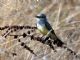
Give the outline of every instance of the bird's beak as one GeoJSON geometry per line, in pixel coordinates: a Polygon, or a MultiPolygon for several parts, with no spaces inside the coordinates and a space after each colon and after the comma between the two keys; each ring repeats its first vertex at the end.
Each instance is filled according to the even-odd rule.
{"type": "Polygon", "coordinates": [[[40,16],[35,16],[36,18],[40,18],[40,16]]]}

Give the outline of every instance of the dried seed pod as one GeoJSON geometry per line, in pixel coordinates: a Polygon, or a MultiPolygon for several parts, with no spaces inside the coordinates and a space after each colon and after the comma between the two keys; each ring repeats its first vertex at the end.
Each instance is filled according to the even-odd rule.
{"type": "Polygon", "coordinates": [[[30,31],[27,31],[28,34],[30,34],[30,31]]]}
{"type": "Polygon", "coordinates": [[[14,35],[14,39],[18,38],[18,35],[14,35]]]}
{"type": "Polygon", "coordinates": [[[21,46],[24,46],[26,44],[23,42],[21,42],[21,46]]]}
{"type": "Polygon", "coordinates": [[[23,33],[23,38],[24,38],[28,35],[26,33],[23,33]]]}

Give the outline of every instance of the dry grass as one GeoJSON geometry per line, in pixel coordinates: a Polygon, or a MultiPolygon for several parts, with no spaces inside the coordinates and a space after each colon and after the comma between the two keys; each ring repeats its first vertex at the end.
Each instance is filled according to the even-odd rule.
{"type": "MultiPolygon", "coordinates": [[[[48,20],[51,24],[55,31],[55,32],[60,39],[66,43],[67,43],[67,46],[73,50],[78,54],[80,55],[80,46],[79,42],[80,38],[80,19],[79,21],[80,17],[80,0],[0,0],[0,26],[4,26],[9,25],[9,26],[14,25],[25,25],[36,26],[36,21],[34,16],[40,13],[45,13],[47,15],[48,19],[48,20]]],[[[0,37],[0,60],[80,60],[80,59],[76,58],[75,56],[71,54],[65,49],[57,47],[55,48],[57,51],[58,52],[54,52],[52,49],[51,50],[49,46],[42,44],[41,43],[36,41],[32,41],[28,38],[27,37],[25,38],[19,37],[22,41],[26,42],[26,44],[39,56],[35,56],[28,51],[24,49],[21,47],[19,42],[17,42],[17,40],[12,37],[8,37],[5,39],[4,37],[0,37]],[[17,54],[17,56],[12,56],[11,52],[16,52],[17,54]]],[[[20,34],[27,31],[28,30],[21,30],[23,31],[18,31],[12,34],[20,34]]],[[[0,35],[6,31],[6,30],[4,31],[0,31],[0,35]]]]}

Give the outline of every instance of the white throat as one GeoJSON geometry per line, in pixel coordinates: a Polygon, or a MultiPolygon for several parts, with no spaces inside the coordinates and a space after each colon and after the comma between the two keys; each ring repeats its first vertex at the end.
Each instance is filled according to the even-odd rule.
{"type": "Polygon", "coordinates": [[[37,22],[39,22],[41,20],[38,18],[36,18],[37,22]]]}

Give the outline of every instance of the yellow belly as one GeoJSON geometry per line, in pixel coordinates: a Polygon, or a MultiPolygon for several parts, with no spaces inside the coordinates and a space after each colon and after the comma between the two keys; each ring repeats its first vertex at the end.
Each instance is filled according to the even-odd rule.
{"type": "Polygon", "coordinates": [[[49,32],[48,31],[45,27],[40,27],[42,28],[38,27],[38,30],[44,35],[45,35],[49,32]]]}

